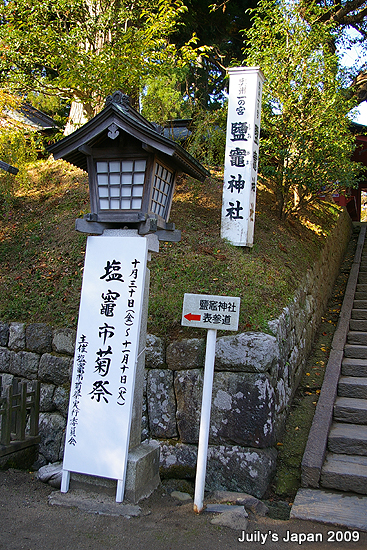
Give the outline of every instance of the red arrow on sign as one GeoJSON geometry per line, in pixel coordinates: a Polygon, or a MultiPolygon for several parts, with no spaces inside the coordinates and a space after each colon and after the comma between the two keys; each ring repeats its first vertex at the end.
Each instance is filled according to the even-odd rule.
{"type": "Polygon", "coordinates": [[[201,315],[197,315],[190,313],[186,315],[183,317],[189,321],[200,321],[201,319],[201,315]]]}

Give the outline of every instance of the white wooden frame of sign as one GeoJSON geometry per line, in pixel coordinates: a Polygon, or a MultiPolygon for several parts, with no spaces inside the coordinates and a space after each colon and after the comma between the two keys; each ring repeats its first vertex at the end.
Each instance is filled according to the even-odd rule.
{"type": "Polygon", "coordinates": [[[224,175],[221,236],[235,246],[253,247],[255,215],[257,175],[258,165],[261,109],[262,88],[264,80],[264,75],[258,67],[235,67],[229,69],[229,94],[226,141],[224,175]]]}
{"type": "Polygon", "coordinates": [[[63,466],[62,492],[68,492],[70,471],[117,480],[116,502],[122,502],[125,483],[133,399],[147,260],[147,239],[132,237],[101,237],[88,237],[83,280],[70,399],[63,466]]]}

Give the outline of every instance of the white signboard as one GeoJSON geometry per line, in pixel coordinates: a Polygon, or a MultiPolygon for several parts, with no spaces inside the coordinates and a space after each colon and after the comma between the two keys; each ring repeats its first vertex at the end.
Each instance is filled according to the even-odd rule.
{"type": "Polygon", "coordinates": [[[264,77],[259,68],[234,67],[229,69],[229,95],[226,144],[225,157],[221,236],[236,246],[253,246],[256,196],[256,189],[258,162],[262,88],[264,77]]]}
{"type": "Polygon", "coordinates": [[[240,301],[240,297],[234,297],[191,294],[186,293],[184,296],[182,319],[181,325],[197,328],[238,331],[240,301]]]}
{"type": "Polygon", "coordinates": [[[89,237],[87,244],[71,390],[63,466],[64,470],[120,480],[125,480],[136,367],[147,257],[147,239],[131,237],[89,237]]]}

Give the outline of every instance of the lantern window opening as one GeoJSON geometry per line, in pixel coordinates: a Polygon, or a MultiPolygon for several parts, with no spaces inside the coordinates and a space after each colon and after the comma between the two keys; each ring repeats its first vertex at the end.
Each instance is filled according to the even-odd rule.
{"type": "Polygon", "coordinates": [[[174,173],[166,168],[162,165],[156,161],[155,168],[154,182],[153,184],[151,204],[151,211],[155,214],[159,216],[164,217],[166,208],[169,203],[169,199],[172,187],[174,177],[174,173]]]}
{"type": "Polygon", "coordinates": [[[96,164],[99,210],[140,210],[142,205],[143,194],[145,175],[147,160],[142,158],[130,160],[98,160],[96,164]]]}

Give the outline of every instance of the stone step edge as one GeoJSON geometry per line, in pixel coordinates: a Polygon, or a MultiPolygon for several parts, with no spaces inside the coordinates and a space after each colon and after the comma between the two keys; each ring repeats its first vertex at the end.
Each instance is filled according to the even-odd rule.
{"type": "Polygon", "coordinates": [[[344,352],[344,348],[353,306],[353,301],[358,279],[358,273],[361,261],[362,251],[365,242],[366,232],[366,225],[362,225],[358,240],[353,264],[349,274],[348,280],[340,313],[338,325],[333,337],[332,346],[325,372],[324,379],[307,442],[301,465],[302,472],[301,481],[303,487],[318,487],[322,467],[326,453],[328,435],[332,422],[333,411],[344,352]]]}
{"type": "Polygon", "coordinates": [[[328,454],[322,470],[320,482],[321,486],[326,489],[334,489],[348,492],[352,491],[360,495],[367,495],[367,456],[343,455],[330,454],[328,454]]]}
{"type": "Polygon", "coordinates": [[[367,531],[367,497],[359,495],[348,495],[344,493],[319,489],[300,488],[298,491],[291,509],[290,518],[295,519],[314,521],[345,527],[349,529],[357,529],[367,531]]]}

